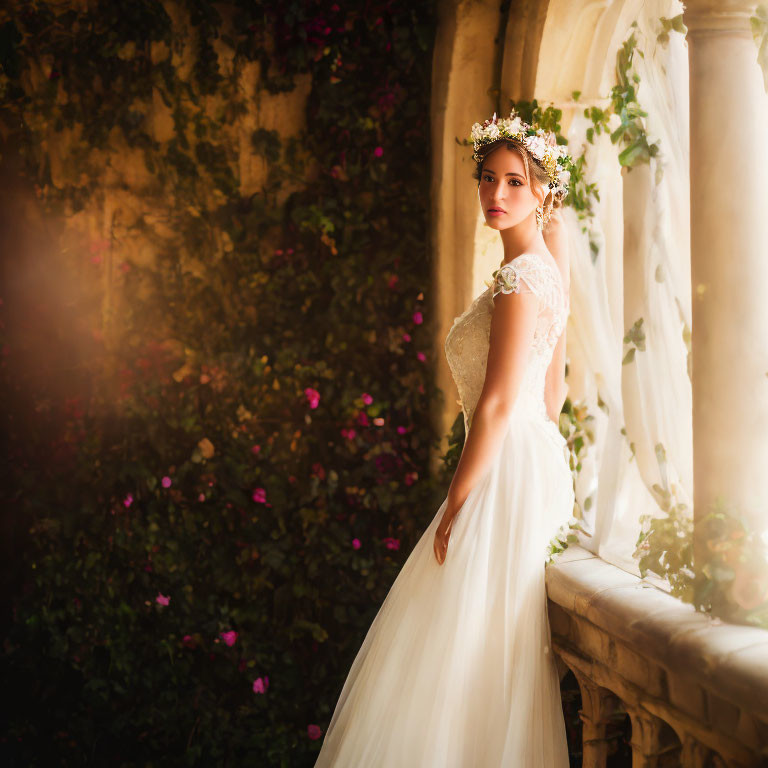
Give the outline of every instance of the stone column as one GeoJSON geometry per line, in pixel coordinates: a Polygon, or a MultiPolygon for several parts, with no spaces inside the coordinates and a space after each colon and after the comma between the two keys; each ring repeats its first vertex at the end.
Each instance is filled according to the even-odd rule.
{"type": "Polygon", "coordinates": [[[579,712],[582,725],[583,768],[604,768],[607,762],[609,743],[606,737],[606,731],[612,715],[620,705],[619,699],[609,690],[600,686],[578,670],[573,670],[580,688],[582,699],[582,706],[579,712]]]}
{"type": "MultiPolygon", "coordinates": [[[[473,177],[472,147],[456,144],[468,137],[473,123],[490,117],[493,112],[495,99],[487,90],[493,81],[494,64],[499,45],[494,39],[499,23],[499,4],[494,0],[442,0],[437,4],[438,24],[433,53],[431,100],[430,104],[432,151],[431,189],[432,245],[434,256],[433,284],[436,295],[432,303],[436,317],[426,319],[433,331],[437,384],[444,395],[444,402],[435,401],[431,407],[431,417],[441,438],[439,448],[431,450],[430,471],[437,474],[441,466],[440,457],[447,447],[447,435],[459,409],[456,399],[458,394],[445,358],[444,341],[454,319],[464,311],[474,297],[473,270],[476,231],[479,212],[476,182],[473,177]]],[[[428,164],[426,157],[419,160],[428,164]]]]}
{"type": "Polygon", "coordinates": [[[641,707],[628,707],[632,728],[631,745],[633,758],[632,763],[632,768],[671,768],[684,765],[680,760],[681,747],[676,735],[670,726],[641,707]]]}
{"type": "Polygon", "coordinates": [[[749,20],[757,4],[743,0],[688,0],[684,14],[689,52],[690,80],[690,129],[693,419],[695,520],[701,520],[718,496],[761,530],[768,528],[768,375],[768,197],[767,172],[768,107],[749,20]]]}

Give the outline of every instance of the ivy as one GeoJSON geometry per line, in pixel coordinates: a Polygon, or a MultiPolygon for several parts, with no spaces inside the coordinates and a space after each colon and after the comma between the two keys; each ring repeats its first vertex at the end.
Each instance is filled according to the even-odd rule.
{"type": "Polygon", "coordinates": [[[768,542],[760,531],[752,529],[742,514],[728,507],[721,497],[716,498],[708,512],[694,523],[692,511],[680,498],[679,488],[667,478],[665,447],[660,443],[655,447],[662,483],[653,485],[651,489],[661,515],[647,513],[641,516],[642,529],[638,537],[634,554],[642,577],[651,572],[668,581],[671,594],[718,619],[768,628],[768,542]],[[695,556],[694,540],[701,545],[699,556],[695,556]]]}
{"type": "Polygon", "coordinates": [[[64,235],[47,256],[49,267],[79,288],[70,319],[52,330],[49,378],[31,378],[23,362],[34,354],[2,324],[9,363],[0,378],[13,450],[11,483],[16,489],[15,623],[3,646],[3,678],[22,692],[3,731],[3,755],[18,764],[80,763],[146,765],[162,754],[167,765],[312,763],[351,660],[402,564],[444,496],[448,475],[430,476],[429,455],[436,442],[427,407],[438,396],[432,371],[428,174],[414,171],[414,158],[428,164],[429,125],[422,110],[430,79],[435,8],[385,0],[354,8],[326,2],[217,3],[196,0],[172,18],[158,0],[137,0],[128,8],[103,1],[86,4],[15,3],[0,15],[0,83],[6,108],[0,117],[22,151],[27,178],[48,216],[64,218],[64,235]],[[244,120],[258,101],[299,87],[307,92],[305,126],[244,120]],[[118,202],[101,238],[78,224],[77,211],[102,213],[105,196],[118,202]],[[265,173],[246,189],[241,161],[261,163],[265,173]],[[50,130],[69,137],[51,155],[50,130]],[[153,122],[166,110],[166,134],[153,122]]]}

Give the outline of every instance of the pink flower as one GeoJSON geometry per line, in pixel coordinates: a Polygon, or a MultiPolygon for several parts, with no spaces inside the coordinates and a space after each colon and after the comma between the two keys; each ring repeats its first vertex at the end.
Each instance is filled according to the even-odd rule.
{"type": "Polygon", "coordinates": [[[404,435],[407,431],[406,427],[402,426],[398,426],[397,428],[397,432],[402,435],[403,433],[404,435]]]}
{"type": "Polygon", "coordinates": [[[383,154],[383,149],[381,146],[377,146],[374,151],[374,155],[377,157],[381,157],[383,154]]]}
{"type": "Polygon", "coordinates": [[[373,397],[368,393],[363,393],[361,396],[363,401],[365,404],[369,404],[373,401],[373,397]]]}
{"type": "Polygon", "coordinates": [[[126,508],[130,507],[134,500],[132,494],[128,493],[123,502],[126,508]]]}
{"type": "Polygon", "coordinates": [[[418,479],[418,473],[414,472],[410,472],[405,474],[405,485],[410,486],[418,479]]]}
{"type": "Polygon", "coordinates": [[[207,499],[206,498],[205,494],[201,492],[198,497],[198,501],[203,502],[207,499]]]}
{"type": "Polygon", "coordinates": [[[182,644],[186,647],[190,648],[194,648],[195,646],[194,640],[192,636],[187,634],[182,637],[182,644]]]}
{"type": "Polygon", "coordinates": [[[220,637],[224,640],[225,644],[230,647],[234,645],[237,639],[238,635],[237,631],[228,631],[220,633],[220,637]]]}
{"type": "Polygon", "coordinates": [[[266,493],[264,488],[256,488],[253,492],[252,497],[253,501],[258,503],[262,503],[266,502],[266,493]]]}
{"type": "Polygon", "coordinates": [[[416,324],[422,324],[423,320],[423,317],[421,312],[416,310],[413,314],[413,322],[416,324]]]}
{"type": "Polygon", "coordinates": [[[258,455],[261,449],[261,445],[256,444],[252,446],[251,451],[254,455],[258,455]]]}
{"type": "Polygon", "coordinates": [[[411,337],[410,334],[404,332],[402,337],[404,341],[409,342],[411,341],[411,337]]]}
{"type": "Polygon", "coordinates": [[[399,279],[397,275],[391,275],[388,280],[388,286],[390,289],[394,288],[397,283],[399,279]]]}
{"type": "Polygon", "coordinates": [[[309,388],[305,388],[304,393],[310,405],[310,408],[314,409],[318,407],[318,404],[320,399],[320,395],[318,391],[312,388],[307,387],[309,388]]]}
{"type": "Polygon", "coordinates": [[[388,538],[383,539],[388,549],[392,549],[395,550],[399,549],[400,542],[399,539],[394,538],[390,537],[386,537],[388,538]]]}
{"type": "Polygon", "coordinates": [[[315,724],[310,724],[307,729],[309,738],[315,740],[319,738],[322,734],[322,730],[315,724]]]}
{"type": "Polygon", "coordinates": [[[367,415],[364,411],[360,411],[357,417],[357,421],[360,425],[365,426],[369,425],[369,420],[367,415]]]}
{"type": "Polygon", "coordinates": [[[356,538],[355,537],[352,541],[352,545],[355,550],[360,549],[361,545],[360,539],[356,538]]]}
{"type": "Polygon", "coordinates": [[[171,486],[172,482],[171,478],[168,476],[164,476],[161,481],[161,483],[164,488],[168,488],[171,486]]]}
{"type": "Polygon", "coordinates": [[[253,682],[253,691],[256,693],[265,693],[267,689],[269,684],[267,676],[256,678],[253,682]]]}
{"type": "Polygon", "coordinates": [[[161,594],[163,593],[159,593],[156,597],[156,602],[164,606],[168,606],[170,601],[170,596],[165,596],[161,594]]]}
{"type": "Polygon", "coordinates": [[[420,351],[417,354],[417,358],[422,362],[426,360],[426,357],[424,353],[420,351]]]}
{"type": "Polygon", "coordinates": [[[341,432],[342,436],[348,439],[353,440],[356,435],[356,431],[353,429],[342,429],[341,432]]]}

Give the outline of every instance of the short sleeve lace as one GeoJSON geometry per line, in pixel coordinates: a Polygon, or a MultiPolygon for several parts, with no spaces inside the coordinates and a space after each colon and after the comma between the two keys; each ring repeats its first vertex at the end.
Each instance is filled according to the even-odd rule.
{"type": "Polygon", "coordinates": [[[557,305],[559,299],[557,283],[550,267],[537,254],[521,254],[502,266],[493,273],[492,294],[493,298],[500,293],[534,293],[543,305],[552,307],[557,305]]]}

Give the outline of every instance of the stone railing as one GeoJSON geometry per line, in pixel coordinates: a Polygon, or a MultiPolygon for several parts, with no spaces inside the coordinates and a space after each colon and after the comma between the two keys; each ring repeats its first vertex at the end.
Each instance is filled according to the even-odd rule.
{"type": "Polygon", "coordinates": [[[605,767],[608,749],[606,726],[616,709],[627,711],[631,721],[632,768],[679,766],[690,768],[768,766],[768,631],[758,628],[728,624],[701,613],[657,587],[606,562],[580,546],[571,546],[547,567],[548,604],[553,650],[575,675],[582,694],[583,768],[605,767]]]}

